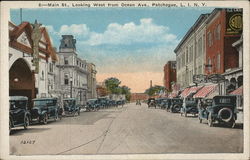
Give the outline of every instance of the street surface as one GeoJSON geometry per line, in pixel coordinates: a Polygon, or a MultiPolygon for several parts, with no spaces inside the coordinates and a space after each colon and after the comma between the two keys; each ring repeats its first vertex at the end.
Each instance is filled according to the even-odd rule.
{"type": "Polygon", "coordinates": [[[23,130],[23,128],[14,129],[10,137],[10,154],[15,155],[38,155],[42,154],[55,155],[88,154],[103,154],[146,153],[234,153],[243,152],[243,129],[239,126],[233,129],[221,126],[209,127],[206,122],[199,124],[197,117],[181,117],[180,114],[169,113],[162,109],[148,108],[144,103],[140,106],[131,103],[117,108],[114,107],[106,109],[102,109],[96,112],[81,112],[81,115],[77,117],[66,117],[56,122],[52,121],[45,125],[41,125],[35,124],[30,126],[28,130],[23,130]]]}

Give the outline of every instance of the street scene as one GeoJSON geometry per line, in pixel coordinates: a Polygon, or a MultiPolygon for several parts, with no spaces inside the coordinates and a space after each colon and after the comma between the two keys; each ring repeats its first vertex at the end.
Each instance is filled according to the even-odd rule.
{"type": "Polygon", "coordinates": [[[19,8],[10,10],[9,33],[9,154],[18,156],[33,155],[61,155],[126,154],[167,154],[178,153],[182,154],[203,153],[244,153],[244,113],[243,72],[243,9],[239,8],[183,8],[168,9],[146,8],[90,8],[72,9],[33,9],[19,8]]]}
{"type": "Polygon", "coordinates": [[[28,130],[16,129],[10,139],[11,146],[10,150],[10,154],[19,155],[38,155],[42,154],[49,155],[68,155],[91,154],[103,154],[148,153],[146,154],[155,153],[161,154],[164,153],[233,153],[242,152],[243,135],[241,126],[237,126],[237,128],[233,129],[221,126],[209,128],[206,123],[200,124],[197,118],[190,116],[186,118],[182,117],[178,114],[173,114],[160,109],[148,109],[148,107],[144,102],[141,106],[134,103],[130,103],[123,106],[113,107],[106,109],[102,109],[97,112],[81,112],[81,115],[76,117],[66,117],[57,122],[50,122],[46,125],[32,125],[28,130]]]}

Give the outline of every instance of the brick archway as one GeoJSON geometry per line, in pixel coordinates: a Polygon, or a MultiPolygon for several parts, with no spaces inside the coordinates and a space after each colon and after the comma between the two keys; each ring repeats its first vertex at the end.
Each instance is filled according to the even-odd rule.
{"type": "Polygon", "coordinates": [[[14,62],[9,71],[9,95],[12,96],[27,96],[29,99],[29,107],[31,107],[31,99],[35,98],[35,81],[34,74],[24,59],[20,58],[14,62]]]}

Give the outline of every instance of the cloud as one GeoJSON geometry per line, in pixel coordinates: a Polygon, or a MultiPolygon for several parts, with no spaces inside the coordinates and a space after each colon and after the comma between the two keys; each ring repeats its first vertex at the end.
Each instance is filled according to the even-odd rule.
{"type": "Polygon", "coordinates": [[[87,36],[89,33],[90,32],[89,29],[86,24],[73,24],[69,26],[67,25],[62,25],[59,31],[59,34],[70,34],[78,36],[87,36]]]}
{"type": "Polygon", "coordinates": [[[102,33],[98,33],[92,32],[88,40],[81,42],[84,44],[93,46],[102,45],[131,45],[137,43],[172,43],[176,42],[176,36],[173,34],[169,33],[169,28],[165,26],[163,26],[157,25],[153,23],[153,19],[149,18],[144,18],[140,20],[140,24],[138,25],[137,25],[133,22],[126,23],[122,25],[117,23],[112,23],[107,26],[106,30],[102,33]]]}

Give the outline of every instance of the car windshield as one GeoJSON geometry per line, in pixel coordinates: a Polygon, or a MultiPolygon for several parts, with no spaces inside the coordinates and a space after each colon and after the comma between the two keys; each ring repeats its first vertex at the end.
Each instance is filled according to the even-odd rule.
{"type": "Polygon", "coordinates": [[[24,109],[26,108],[27,101],[23,100],[17,101],[19,100],[15,101],[10,101],[10,109],[15,109],[19,108],[24,109]]]}
{"type": "Polygon", "coordinates": [[[75,106],[75,101],[73,100],[65,100],[63,101],[64,103],[64,107],[71,107],[75,106]]]}
{"type": "Polygon", "coordinates": [[[56,100],[34,100],[34,106],[52,106],[56,105],[56,100]]]}

